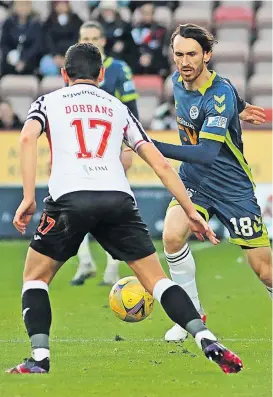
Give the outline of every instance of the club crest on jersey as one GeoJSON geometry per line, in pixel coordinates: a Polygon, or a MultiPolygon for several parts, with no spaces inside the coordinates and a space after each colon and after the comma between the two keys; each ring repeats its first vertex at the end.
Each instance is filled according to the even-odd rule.
{"type": "Polygon", "coordinates": [[[199,114],[199,110],[198,110],[197,106],[193,105],[192,107],[191,105],[190,112],[190,118],[194,120],[198,118],[199,114]]]}

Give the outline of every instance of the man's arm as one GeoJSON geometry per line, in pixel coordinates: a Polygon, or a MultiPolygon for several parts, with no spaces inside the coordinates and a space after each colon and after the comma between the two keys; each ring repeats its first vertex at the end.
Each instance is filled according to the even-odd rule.
{"type": "Polygon", "coordinates": [[[23,183],[23,199],[16,212],[13,222],[14,226],[21,234],[25,234],[25,230],[31,219],[36,209],[35,194],[35,185],[37,162],[37,140],[41,133],[45,130],[46,118],[46,109],[44,101],[44,97],[39,97],[36,101],[31,104],[26,121],[22,130],[20,138],[20,156],[21,172],[23,183]]]}
{"type": "Polygon", "coordinates": [[[193,163],[205,165],[211,165],[218,155],[225,140],[229,124],[234,114],[234,98],[231,87],[219,87],[207,102],[205,108],[205,117],[199,136],[199,143],[196,145],[186,145],[178,146],[155,141],[153,141],[156,146],[164,156],[189,163],[193,163]]]}
{"type": "Polygon", "coordinates": [[[139,154],[153,169],[163,183],[177,199],[178,201],[184,209],[189,218],[189,226],[198,239],[202,241],[204,240],[203,234],[205,234],[213,244],[217,244],[218,240],[216,239],[215,234],[204,220],[198,213],[188,196],[187,192],[183,183],[177,174],[152,143],[149,137],[148,137],[139,121],[132,115],[128,108],[124,107],[124,113],[126,124],[124,127],[124,141],[128,146],[139,154]]]}
{"type": "Polygon", "coordinates": [[[222,143],[217,141],[207,140],[201,141],[198,145],[190,146],[182,146],[160,142],[155,140],[152,141],[156,147],[162,153],[164,157],[176,160],[185,162],[205,165],[209,165],[213,163],[221,149],[222,143]]]}
{"type": "Polygon", "coordinates": [[[229,79],[225,78],[225,80],[229,83],[233,90],[236,98],[237,104],[237,106],[239,114],[245,109],[246,105],[246,101],[240,97],[240,96],[235,86],[233,85],[229,79]]]}
{"type": "Polygon", "coordinates": [[[37,162],[37,140],[40,135],[41,129],[41,124],[36,120],[28,120],[25,124],[22,130],[20,140],[20,160],[21,172],[23,183],[23,199],[16,212],[13,223],[16,228],[21,234],[25,234],[25,230],[31,219],[36,209],[35,194],[35,186],[37,162]]]}
{"type": "Polygon", "coordinates": [[[178,175],[176,171],[173,169],[169,163],[161,154],[152,143],[147,143],[140,146],[138,151],[139,156],[151,167],[162,182],[172,194],[172,195],[176,197],[179,203],[183,208],[187,215],[190,217],[196,212],[195,208],[188,195],[185,187],[178,175]]]}
{"type": "Polygon", "coordinates": [[[251,124],[258,125],[264,124],[266,120],[266,115],[264,109],[260,107],[246,103],[244,110],[240,113],[240,120],[247,122],[251,124]]]}
{"type": "Polygon", "coordinates": [[[194,234],[199,240],[204,241],[203,234],[206,235],[213,244],[217,244],[219,242],[216,238],[215,234],[202,217],[198,213],[189,197],[185,187],[178,174],[165,159],[152,143],[145,142],[145,143],[138,147],[138,154],[154,171],[168,190],[169,190],[179,203],[184,210],[189,219],[189,225],[194,234]]]}
{"type": "Polygon", "coordinates": [[[37,140],[39,136],[41,131],[41,127],[40,123],[36,120],[28,120],[25,124],[22,130],[20,138],[20,160],[21,172],[23,183],[23,195],[25,200],[29,202],[35,201],[35,182],[36,178],[37,158],[37,140]]]}
{"type": "Polygon", "coordinates": [[[249,124],[260,125],[266,122],[266,116],[263,108],[247,103],[244,99],[241,98],[235,86],[233,85],[229,79],[225,78],[226,81],[230,84],[234,91],[237,102],[237,106],[239,114],[240,120],[243,121],[251,123],[249,124]]]}
{"type": "Polygon", "coordinates": [[[132,150],[127,148],[123,148],[120,155],[120,159],[124,169],[125,173],[127,172],[132,165],[132,150]]]}

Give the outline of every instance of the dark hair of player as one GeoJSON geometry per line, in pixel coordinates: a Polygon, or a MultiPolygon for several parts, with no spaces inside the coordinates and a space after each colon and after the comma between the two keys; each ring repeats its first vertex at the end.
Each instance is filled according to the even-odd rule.
{"type": "Polygon", "coordinates": [[[65,57],[64,67],[70,79],[73,80],[80,79],[97,80],[102,66],[102,60],[100,51],[97,47],[90,43],[78,43],[71,46],[66,52],[65,57]]]}
{"type": "Polygon", "coordinates": [[[95,21],[89,21],[85,22],[85,23],[81,25],[80,29],[84,29],[95,28],[99,30],[101,34],[101,37],[105,37],[105,33],[103,27],[99,22],[95,21]]]}
{"type": "Polygon", "coordinates": [[[173,43],[176,36],[179,35],[182,37],[186,38],[190,38],[195,40],[199,43],[202,48],[204,52],[209,52],[213,50],[213,48],[214,44],[218,42],[217,41],[214,37],[209,31],[204,28],[194,24],[183,24],[185,25],[180,25],[176,28],[171,37],[171,46],[173,50],[173,43]]]}

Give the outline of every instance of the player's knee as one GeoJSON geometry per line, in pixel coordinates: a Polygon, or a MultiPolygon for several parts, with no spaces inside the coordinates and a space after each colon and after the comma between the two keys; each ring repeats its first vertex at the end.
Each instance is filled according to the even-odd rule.
{"type": "Polygon", "coordinates": [[[37,269],[31,269],[25,268],[24,272],[23,273],[23,281],[24,283],[28,281],[42,281],[49,285],[52,279],[52,272],[48,269],[40,269],[40,271],[37,269]]]}
{"type": "Polygon", "coordinates": [[[184,236],[182,236],[175,232],[166,230],[166,231],[163,232],[163,239],[164,247],[165,251],[169,253],[170,254],[175,253],[181,250],[184,245],[186,241],[184,241],[184,236]]]}
{"type": "Polygon", "coordinates": [[[51,280],[51,278],[49,277],[43,276],[39,277],[34,275],[28,274],[24,274],[23,277],[23,282],[25,283],[29,281],[42,281],[46,283],[48,286],[51,280]]]}

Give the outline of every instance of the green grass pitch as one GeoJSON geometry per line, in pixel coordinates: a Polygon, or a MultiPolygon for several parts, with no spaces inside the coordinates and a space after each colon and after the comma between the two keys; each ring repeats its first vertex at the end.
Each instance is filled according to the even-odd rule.
{"type": "MultiPolygon", "coordinates": [[[[172,324],[158,304],[150,317],[141,323],[135,324],[124,323],[116,318],[111,312],[108,305],[109,288],[98,286],[106,259],[102,250],[97,244],[92,243],[93,254],[99,268],[99,274],[95,279],[91,279],[82,287],[70,287],[69,282],[76,269],[76,258],[72,258],[60,271],[50,288],[50,292],[53,314],[51,353],[51,372],[47,375],[10,375],[3,372],[7,368],[18,363],[29,354],[29,345],[22,321],[20,295],[22,270],[27,246],[27,242],[0,242],[1,262],[0,289],[1,293],[0,362],[0,397],[155,397],[271,397],[272,366],[271,361],[272,350],[271,337],[271,303],[267,293],[247,265],[239,248],[223,243],[217,247],[199,243],[192,243],[197,265],[197,277],[201,300],[208,316],[207,324],[224,343],[241,356],[245,367],[241,373],[233,375],[224,375],[215,364],[208,361],[198,349],[191,337],[183,344],[164,343],[163,339],[164,333],[172,324]],[[115,341],[116,334],[123,340],[115,341]]],[[[132,274],[124,263],[121,267],[121,276],[132,274]]],[[[162,245],[158,241],[157,246],[164,267],[166,268],[162,253],[162,245]]]]}

